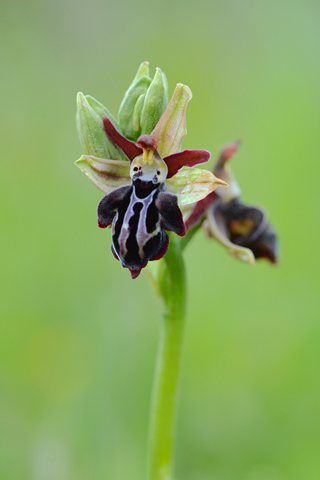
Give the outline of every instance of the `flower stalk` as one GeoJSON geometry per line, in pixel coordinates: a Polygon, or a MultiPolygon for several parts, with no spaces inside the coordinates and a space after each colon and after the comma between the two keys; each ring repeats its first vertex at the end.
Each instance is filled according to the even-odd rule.
{"type": "Polygon", "coordinates": [[[185,270],[180,245],[180,241],[171,234],[169,248],[160,268],[158,282],[164,306],[157,361],[151,405],[149,440],[148,467],[147,480],[173,480],[173,464],[175,440],[175,428],[178,397],[179,381],[181,369],[182,353],[186,300],[186,291],[185,270]]]}

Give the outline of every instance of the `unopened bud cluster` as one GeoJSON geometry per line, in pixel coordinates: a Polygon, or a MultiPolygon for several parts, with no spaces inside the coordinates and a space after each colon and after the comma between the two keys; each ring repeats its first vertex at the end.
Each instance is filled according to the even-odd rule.
{"type": "Polygon", "coordinates": [[[149,62],[143,62],[140,66],[136,75],[133,80],[122,101],[119,110],[119,125],[123,135],[130,140],[136,141],[140,135],[145,134],[151,134],[151,133],[168,105],[168,90],[167,81],[165,75],[158,67],[152,80],[149,75],[149,62]]]}

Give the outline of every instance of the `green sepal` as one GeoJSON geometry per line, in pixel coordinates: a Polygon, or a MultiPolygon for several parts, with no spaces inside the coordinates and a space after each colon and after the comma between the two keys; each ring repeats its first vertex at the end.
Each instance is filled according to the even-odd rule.
{"type": "Polygon", "coordinates": [[[225,182],[218,178],[209,171],[196,168],[182,167],[176,174],[166,181],[166,190],[171,193],[175,194],[177,196],[179,205],[187,205],[201,200],[220,186],[228,186],[225,182]]]}
{"type": "Polygon", "coordinates": [[[138,98],[134,108],[132,120],[133,122],[133,127],[136,131],[140,131],[140,117],[144,101],[145,97],[145,94],[141,94],[138,98]]]}
{"type": "MultiPolygon", "coordinates": [[[[90,105],[99,116],[102,120],[104,117],[108,118],[119,133],[123,134],[122,133],[121,129],[114,117],[106,107],[101,103],[93,97],[90,95],[86,95],[85,97],[90,105]]],[[[120,159],[124,160],[128,160],[126,156],[125,156],[120,148],[116,147],[115,147],[118,151],[120,155],[120,159]]]]}
{"type": "Polygon", "coordinates": [[[135,76],[129,88],[135,84],[141,77],[145,76],[149,78],[150,78],[149,63],[148,61],[145,61],[141,63],[135,76]]]}
{"type": "Polygon", "coordinates": [[[121,133],[122,133],[121,129],[113,115],[110,112],[105,106],[93,97],[90,95],[85,95],[85,97],[89,104],[99,116],[101,119],[105,117],[109,119],[115,128],[121,133]]]}
{"type": "Polygon", "coordinates": [[[186,127],[186,112],[187,106],[192,97],[192,93],[189,87],[178,83],[172,97],[166,109],[151,134],[151,135],[156,141],[158,146],[158,150],[161,156],[165,157],[171,154],[179,152],[181,149],[182,141],[187,132],[186,127]]]}
{"type": "Polygon", "coordinates": [[[90,104],[85,96],[80,91],[77,95],[77,106],[76,123],[81,144],[83,149],[86,154],[101,158],[109,158],[117,160],[123,158],[120,149],[113,144],[108,138],[105,132],[102,119],[90,104]]]}
{"type": "Polygon", "coordinates": [[[140,136],[141,132],[140,122],[133,122],[133,116],[136,104],[139,98],[146,93],[151,83],[151,79],[145,76],[141,76],[133,85],[132,84],[126,93],[122,102],[119,109],[119,124],[123,134],[125,137],[131,140],[136,141],[139,136],[140,136]]]}
{"type": "Polygon", "coordinates": [[[118,160],[110,160],[94,157],[96,156],[83,155],[74,163],[82,172],[86,174],[89,179],[94,185],[105,193],[109,193],[115,189],[123,186],[131,184],[130,171],[130,165],[128,161],[118,160]]]}
{"type": "Polygon", "coordinates": [[[142,110],[140,120],[141,130],[141,134],[150,134],[160,119],[168,104],[168,100],[167,81],[163,73],[160,68],[157,68],[155,75],[145,96],[142,110]]]}

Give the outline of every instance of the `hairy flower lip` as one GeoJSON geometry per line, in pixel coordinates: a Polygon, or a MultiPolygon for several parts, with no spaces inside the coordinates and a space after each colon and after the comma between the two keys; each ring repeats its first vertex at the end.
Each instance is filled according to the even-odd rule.
{"type": "Polygon", "coordinates": [[[215,215],[219,214],[223,220],[224,227],[229,234],[229,237],[232,244],[246,249],[250,249],[254,255],[255,259],[264,258],[275,264],[278,258],[278,243],[275,231],[272,226],[268,221],[265,211],[259,207],[244,204],[236,198],[227,203],[218,203],[214,205],[212,214],[215,215]]]}

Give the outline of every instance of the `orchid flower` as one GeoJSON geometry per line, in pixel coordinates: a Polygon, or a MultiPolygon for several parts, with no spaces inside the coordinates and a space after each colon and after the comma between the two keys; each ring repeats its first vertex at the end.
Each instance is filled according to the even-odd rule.
{"type": "MultiPolygon", "coordinates": [[[[210,152],[203,150],[181,150],[182,141],[186,133],[186,108],[192,96],[190,89],[182,84],[177,85],[172,98],[168,106],[166,100],[165,82],[161,70],[157,69],[153,82],[147,80],[145,75],[136,76],[121,105],[118,124],[107,109],[92,97],[79,93],[77,99],[78,104],[77,123],[81,142],[86,153],[75,163],[101,191],[107,193],[98,206],[98,224],[102,229],[112,225],[112,252],[125,268],[130,270],[132,278],[136,278],[149,261],[161,259],[165,254],[170,241],[166,231],[171,231],[182,237],[186,231],[180,206],[198,202],[219,187],[228,185],[208,170],[201,170],[195,167],[210,160],[210,152]],[[141,94],[142,85],[148,85],[146,92],[141,94]],[[121,127],[128,132],[127,136],[123,136],[121,127]],[[142,132],[135,142],[128,138],[133,139],[142,132]],[[167,105],[163,112],[163,105],[167,105]]],[[[140,67],[140,74],[145,72],[145,62],[140,67]]]]}
{"type": "Polygon", "coordinates": [[[278,243],[276,234],[274,229],[268,221],[265,211],[258,207],[246,205],[240,201],[241,190],[229,166],[229,161],[238,150],[239,142],[235,142],[223,148],[213,169],[214,174],[219,176],[228,183],[228,187],[218,192],[214,192],[195,204],[186,222],[187,231],[193,228],[203,220],[203,225],[209,237],[214,238],[229,250],[230,254],[240,260],[254,264],[256,259],[265,258],[273,263],[277,263],[278,251],[278,243]]]}

